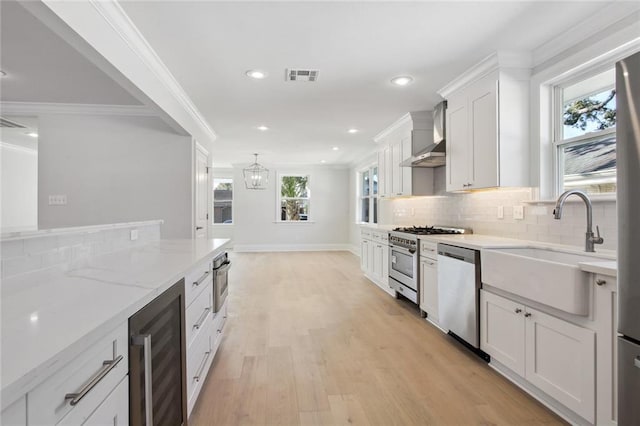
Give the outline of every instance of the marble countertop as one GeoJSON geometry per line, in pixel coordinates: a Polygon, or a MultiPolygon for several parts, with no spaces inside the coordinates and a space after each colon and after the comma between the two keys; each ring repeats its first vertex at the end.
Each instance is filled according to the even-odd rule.
{"type": "Polygon", "coordinates": [[[477,250],[491,248],[521,247],[528,244],[530,242],[516,239],[476,234],[465,234],[463,235],[431,235],[419,236],[418,238],[422,240],[432,241],[442,243],[455,245],[461,247],[477,250]]]}
{"type": "Polygon", "coordinates": [[[610,276],[617,277],[617,262],[613,260],[608,261],[581,262],[579,265],[583,271],[592,273],[605,275],[610,276]]]}
{"type": "Polygon", "coordinates": [[[2,410],[35,387],[61,366],[67,363],[184,276],[186,272],[226,247],[229,240],[224,239],[206,240],[160,240],[136,247],[90,258],[77,265],[50,268],[12,277],[2,282],[2,334],[1,338],[2,356],[2,410]]]}

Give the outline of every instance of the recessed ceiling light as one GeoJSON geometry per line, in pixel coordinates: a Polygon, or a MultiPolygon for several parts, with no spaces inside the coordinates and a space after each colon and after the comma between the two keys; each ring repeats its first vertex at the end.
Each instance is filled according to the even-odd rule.
{"type": "Polygon", "coordinates": [[[36,138],[38,137],[38,133],[34,132],[26,132],[28,133],[24,133],[28,136],[36,138]]]}
{"type": "Polygon", "coordinates": [[[265,131],[269,130],[269,127],[268,127],[264,125],[260,125],[262,126],[258,126],[257,129],[261,131],[265,131]]]}
{"type": "Polygon", "coordinates": [[[358,133],[359,131],[358,129],[354,128],[350,128],[349,130],[348,128],[348,133],[353,134],[358,133]]]}
{"type": "Polygon", "coordinates": [[[264,79],[267,75],[267,73],[263,71],[259,70],[248,70],[247,72],[246,70],[246,75],[252,78],[257,79],[264,79]]]}
{"type": "Polygon", "coordinates": [[[320,163],[326,163],[326,160],[321,160],[320,163]]]}
{"type": "Polygon", "coordinates": [[[413,78],[409,76],[399,76],[392,79],[391,82],[396,85],[401,86],[405,86],[413,82],[413,78]]]}
{"type": "Polygon", "coordinates": [[[331,149],[334,151],[338,151],[339,149],[339,147],[335,146],[331,149]]]}

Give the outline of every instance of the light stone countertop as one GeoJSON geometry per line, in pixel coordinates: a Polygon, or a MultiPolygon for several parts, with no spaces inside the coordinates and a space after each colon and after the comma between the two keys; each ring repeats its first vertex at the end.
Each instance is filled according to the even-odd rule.
{"type": "Polygon", "coordinates": [[[140,246],[90,258],[80,264],[66,267],[54,267],[8,278],[2,281],[2,327],[1,332],[2,410],[32,389],[61,367],[92,345],[180,279],[196,265],[209,260],[227,246],[228,239],[206,240],[160,240],[140,246]]]}

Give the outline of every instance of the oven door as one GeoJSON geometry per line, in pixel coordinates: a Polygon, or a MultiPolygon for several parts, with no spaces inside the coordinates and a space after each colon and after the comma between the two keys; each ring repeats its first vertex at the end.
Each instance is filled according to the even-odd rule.
{"type": "Polygon", "coordinates": [[[417,252],[412,253],[407,249],[395,246],[390,246],[389,263],[389,276],[417,292],[417,279],[418,275],[417,264],[417,252]]]}
{"type": "Polygon", "coordinates": [[[226,299],[228,291],[228,272],[231,266],[231,262],[227,261],[218,268],[214,270],[213,284],[214,286],[214,313],[216,313],[220,310],[226,299]]]}

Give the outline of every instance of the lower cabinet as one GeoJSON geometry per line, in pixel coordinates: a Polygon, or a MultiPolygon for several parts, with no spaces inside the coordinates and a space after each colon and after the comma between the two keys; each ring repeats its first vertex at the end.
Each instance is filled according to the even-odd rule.
{"type": "Polygon", "coordinates": [[[595,422],[595,373],[596,369],[595,348],[595,332],[494,294],[481,290],[481,349],[541,390],[589,422],[595,422]]]}
{"type": "Polygon", "coordinates": [[[429,258],[421,257],[420,260],[420,309],[425,312],[430,320],[437,323],[438,321],[438,282],[437,261],[429,258]]]}
{"type": "Polygon", "coordinates": [[[392,291],[388,285],[388,277],[389,269],[388,259],[389,255],[388,234],[386,231],[377,231],[369,229],[363,229],[361,233],[361,268],[367,278],[368,278],[384,290],[388,292],[392,291]]]}
{"type": "MultiPolygon", "coordinates": [[[[125,377],[120,383],[90,416],[85,423],[87,425],[94,425],[125,426],[129,424],[129,394],[128,377],[125,377]]],[[[64,420],[60,425],[67,424],[64,420]]]]}

